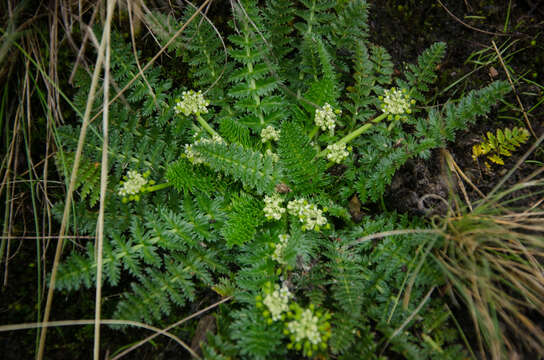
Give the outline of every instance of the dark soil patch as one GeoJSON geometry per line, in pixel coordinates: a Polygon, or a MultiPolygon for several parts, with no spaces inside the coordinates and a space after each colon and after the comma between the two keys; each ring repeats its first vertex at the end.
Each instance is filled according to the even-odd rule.
{"type": "MultiPolygon", "coordinates": [[[[499,48],[508,41],[514,43],[502,55],[508,65],[509,70],[526,111],[532,109],[529,113],[529,119],[536,134],[541,135],[544,130],[544,107],[539,105],[544,93],[541,86],[544,76],[540,69],[544,67],[544,47],[538,39],[544,27],[544,10],[535,3],[528,1],[513,1],[508,15],[508,2],[482,1],[442,1],[443,5],[459,19],[454,18],[437,1],[373,1],[371,21],[371,38],[384,47],[391,53],[399,71],[403,69],[403,64],[415,61],[420,53],[434,42],[443,41],[448,45],[446,57],[440,67],[441,74],[436,89],[438,93],[448,87],[466,74],[472,73],[458,84],[436,97],[436,104],[442,104],[450,98],[456,98],[472,89],[482,88],[495,79],[508,79],[498,60],[474,71],[478,67],[475,63],[466,61],[476,52],[489,48],[485,53],[488,57],[495,56],[491,47],[493,39],[499,48]],[[511,36],[494,36],[483,32],[503,33],[507,15],[509,19],[506,31],[511,36]],[[516,81],[520,75],[524,75],[525,80],[516,81]],[[472,30],[469,26],[482,30],[472,30]],[[508,53],[516,53],[509,58],[508,53]]],[[[513,92],[505,101],[515,106],[500,105],[495,113],[484,119],[480,119],[469,129],[457,135],[456,142],[449,144],[448,149],[456,163],[469,179],[486,195],[529,147],[536,138],[532,138],[501,166],[494,166],[488,171],[483,163],[474,162],[471,155],[473,145],[479,142],[488,131],[495,132],[497,128],[527,127],[513,92]]],[[[386,198],[388,207],[416,215],[431,214],[430,208],[438,206],[435,211],[445,211],[439,200],[421,200],[425,195],[438,196],[447,199],[450,191],[447,171],[441,151],[435,151],[428,161],[413,159],[397,172],[386,198]]],[[[538,149],[513,175],[505,184],[505,188],[519,182],[539,167],[544,159],[542,151],[538,149]]],[[[470,201],[476,201],[482,197],[465,183],[470,201]]],[[[527,198],[525,205],[536,199],[527,198]]],[[[453,192],[461,195],[456,187],[453,192]]]]}

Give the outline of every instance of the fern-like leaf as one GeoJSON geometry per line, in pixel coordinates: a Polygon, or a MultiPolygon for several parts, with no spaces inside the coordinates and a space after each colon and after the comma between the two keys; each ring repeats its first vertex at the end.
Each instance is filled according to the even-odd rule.
{"type": "MultiPolygon", "coordinates": [[[[98,200],[100,195],[100,163],[96,162],[93,162],[86,158],[81,158],[79,164],[79,169],[77,175],[75,186],[75,190],[79,190],[79,194],[82,200],[87,199],[90,206],[94,206],[98,200]]],[[[67,179],[69,179],[74,163],[75,153],[59,152],[55,158],[57,167],[60,173],[67,179]]]]}
{"type": "Polygon", "coordinates": [[[262,202],[242,192],[241,194],[233,198],[228,217],[228,221],[222,229],[222,233],[227,243],[227,246],[240,245],[250,241],[254,238],[258,226],[262,224],[263,220],[262,211],[263,206],[262,202]]]}
{"type": "Polygon", "coordinates": [[[502,156],[507,157],[511,156],[513,151],[527,141],[530,135],[528,131],[524,128],[515,127],[511,130],[507,128],[503,131],[502,129],[497,129],[496,135],[490,132],[487,132],[487,139],[486,139],[480,143],[473,146],[473,158],[475,161],[479,157],[485,155],[489,161],[500,165],[504,165],[504,160],[502,156]]]}
{"type": "Polygon", "coordinates": [[[261,153],[246,149],[237,144],[232,144],[228,145],[219,143],[201,143],[193,145],[194,149],[204,157],[211,168],[231,176],[240,181],[245,185],[255,188],[259,193],[268,193],[272,192],[276,184],[280,183],[280,177],[277,169],[273,165],[273,159],[268,156],[263,156],[261,153]]]}
{"type": "Polygon", "coordinates": [[[235,320],[230,327],[233,339],[237,340],[237,346],[241,354],[246,355],[253,359],[268,359],[268,356],[273,353],[277,355],[285,354],[285,347],[280,345],[283,337],[282,331],[281,322],[278,322],[268,325],[263,315],[254,309],[244,309],[234,312],[233,316],[235,320]]]}
{"type": "Polygon", "coordinates": [[[170,183],[174,186],[175,189],[181,192],[190,192],[194,193],[198,191],[208,194],[215,192],[218,188],[216,177],[203,167],[194,167],[186,158],[182,158],[177,161],[169,165],[166,172],[166,177],[170,183]]]}
{"type": "Polygon", "coordinates": [[[311,148],[309,138],[300,135],[304,133],[300,125],[293,122],[282,122],[281,134],[278,151],[280,158],[280,164],[290,187],[294,190],[304,194],[316,193],[319,188],[326,185],[324,176],[325,164],[321,159],[314,160],[317,153],[313,146],[311,148]],[[299,165],[304,164],[304,166],[299,165]]]}
{"type": "Polygon", "coordinates": [[[446,48],[446,44],[442,42],[437,42],[423,52],[418,58],[417,65],[411,63],[408,67],[409,71],[406,72],[407,83],[400,81],[398,82],[400,87],[410,89],[410,96],[422,103],[426,102],[423,93],[429,90],[429,85],[433,83],[437,77],[436,68],[445,55],[446,48]]]}

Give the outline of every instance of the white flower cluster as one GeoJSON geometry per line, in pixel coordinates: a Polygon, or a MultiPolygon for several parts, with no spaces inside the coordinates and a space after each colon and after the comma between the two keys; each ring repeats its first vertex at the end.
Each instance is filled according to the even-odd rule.
{"type": "Polygon", "coordinates": [[[411,100],[409,95],[405,89],[400,90],[394,87],[387,90],[386,89],[383,98],[381,95],[379,98],[382,102],[381,107],[383,112],[389,114],[394,115],[411,114],[411,105],[415,103],[415,100],[411,100]]]}
{"type": "Polygon", "coordinates": [[[265,143],[270,140],[279,141],[280,131],[275,129],[273,126],[269,125],[261,131],[261,135],[260,133],[262,143],[265,143]]]}
{"type": "Polygon", "coordinates": [[[177,102],[174,108],[176,114],[183,113],[187,116],[192,114],[196,114],[207,113],[208,111],[207,107],[209,103],[203,96],[201,91],[196,92],[192,90],[184,91],[182,94],[183,99],[177,102]]]}
{"type": "Polygon", "coordinates": [[[274,290],[266,295],[262,303],[267,307],[274,322],[280,319],[283,313],[289,310],[288,302],[292,295],[286,285],[284,285],[280,288],[278,284],[275,283],[274,290]]]}
{"type": "Polygon", "coordinates": [[[265,206],[263,210],[267,219],[270,220],[274,219],[275,220],[280,220],[283,214],[286,210],[281,205],[283,201],[279,194],[275,194],[271,196],[265,196],[264,200],[265,206]]]}
{"type": "Polygon", "coordinates": [[[279,156],[275,153],[271,151],[273,150],[267,149],[266,151],[266,155],[272,158],[273,162],[278,162],[279,160],[279,156]]]}
{"type": "Polygon", "coordinates": [[[328,129],[330,131],[331,135],[334,134],[334,130],[336,125],[337,115],[341,114],[341,110],[332,111],[333,110],[330,104],[326,103],[321,109],[315,109],[315,124],[321,128],[324,131],[328,129]]]}
{"type": "Polygon", "coordinates": [[[121,182],[121,187],[118,192],[119,195],[124,196],[137,195],[141,190],[149,181],[141,174],[135,171],[128,171],[124,181],[121,182]]]}
{"type": "Polygon", "coordinates": [[[327,224],[327,219],[323,216],[323,212],[314,204],[310,204],[304,199],[300,199],[296,200],[293,200],[288,203],[287,207],[289,214],[299,217],[299,221],[303,223],[302,228],[304,230],[314,230],[319,231],[320,226],[327,224]]]}
{"type": "Polygon", "coordinates": [[[333,144],[327,146],[327,158],[335,163],[340,164],[349,154],[349,153],[346,149],[346,144],[333,144]]]}
{"type": "Polygon", "coordinates": [[[188,160],[195,164],[199,164],[204,163],[204,159],[202,158],[200,153],[193,149],[193,145],[203,144],[208,143],[216,143],[225,144],[224,140],[218,135],[213,135],[212,139],[206,138],[202,138],[196,141],[192,144],[185,144],[185,154],[188,160]]]}
{"type": "Polygon", "coordinates": [[[284,258],[284,252],[288,242],[288,240],[290,236],[287,234],[283,234],[278,236],[279,240],[279,243],[276,243],[274,252],[272,255],[272,259],[276,261],[281,264],[286,265],[286,262],[284,258]]]}
{"type": "Polygon", "coordinates": [[[288,323],[287,327],[289,331],[294,337],[296,342],[300,342],[304,339],[307,338],[310,343],[316,345],[321,342],[321,335],[318,326],[319,318],[313,314],[313,312],[309,309],[307,309],[301,314],[300,319],[296,319],[288,323]]]}
{"type": "Polygon", "coordinates": [[[185,151],[184,151],[187,158],[191,163],[196,164],[200,164],[204,162],[204,160],[200,155],[200,153],[199,153],[193,149],[193,144],[185,144],[185,151]]]}

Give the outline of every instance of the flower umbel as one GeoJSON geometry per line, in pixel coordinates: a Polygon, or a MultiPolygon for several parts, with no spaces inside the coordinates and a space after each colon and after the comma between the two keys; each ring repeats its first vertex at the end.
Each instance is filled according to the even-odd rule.
{"type": "Polygon", "coordinates": [[[281,264],[285,265],[287,264],[284,258],[284,253],[285,249],[287,246],[289,237],[291,237],[287,234],[283,234],[278,236],[279,240],[279,243],[276,243],[274,252],[272,255],[272,259],[276,261],[281,264]]]}
{"type": "Polygon", "coordinates": [[[149,170],[143,174],[138,173],[137,171],[132,170],[127,172],[127,175],[122,178],[125,180],[120,182],[121,187],[118,191],[118,194],[123,197],[123,202],[134,200],[139,200],[139,194],[147,190],[147,185],[153,185],[155,182],[152,180],[147,180],[150,174],[149,170]]]}
{"type": "Polygon", "coordinates": [[[333,111],[331,104],[326,103],[321,109],[315,109],[315,124],[319,127],[324,131],[328,129],[331,135],[334,135],[334,130],[336,126],[337,115],[341,114],[341,110],[333,111]]]}
{"type": "Polygon", "coordinates": [[[269,125],[261,131],[261,141],[264,143],[271,140],[278,141],[280,135],[280,131],[275,129],[273,126],[269,125]]]}
{"type": "Polygon", "coordinates": [[[177,114],[183,113],[187,116],[194,114],[198,114],[207,113],[208,111],[207,107],[209,103],[204,97],[200,91],[196,92],[192,90],[184,91],[182,94],[183,99],[178,101],[175,106],[174,109],[177,114]]]}
{"type": "Polygon", "coordinates": [[[274,219],[275,220],[280,220],[283,214],[286,210],[281,205],[283,201],[279,194],[275,194],[271,196],[265,196],[264,200],[265,206],[263,210],[267,219],[270,220],[274,219]]]}
{"type": "Polygon", "coordinates": [[[349,153],[346,149],[346,144],[333,144],[327,146],[327,158],[335,163],[340,164],[349,154],[349,153]]]}
{"type": "Polygon", "coordinates": [[[305,338],[307,338],[312,344],[316,344],[320,343],[321,339],[318,327],[318,318],[314,315],[310,309],[306,309],[300,316],[299,319],[289,322],[287,325],[288,330],[294,335],[296,342],[299,342],[305,338]]]}
{"type": "Polygon", "coordinates": [[[303,350],[303,354],[309,357],[315,352],[319,350],[325,350],[327,346],[327,342],[331,333],[329,320],[331,315],[327,313],[323,314],[320,310],[314,313],[314,307],[312,304],[306,309],[301,308],[297,303],[291,305],[288,314],[288,318],[294,319],[286,324],[285,334],[290,334],[291,343],[287,345],[289,349],[294,347],[298,350],[303,350]]]}
{"type": "Polygon", "coordinates": [[[323,211],[319,209],[315,204],[309,204],[307,200],[303,199],[299,199],[297,200],[293,200],[288,203],[287,207],[289,214],[299,217],[299,221],[303,223],[302,228],[304,230],[313,230],[318,231],[320,230],[320,226],[327,225],[327,219],[323,215],[323,211]]]}
{"type": "Polygon", "coordinates": [[[193,149],[193,145],[212,143],[216,143],[223,144],[225,143],[223,139],[217,135],[213,135],[212,139],[206,138],[202,138],[196,141],[192,144],[185,144],[185,155],[189,161],[190,161],[194,164],[201,164],[205,162],[204,158],[202,158],[200,153],[193,149]]]}
{"type": "Polygon", "coordinates": [[[279,160],[279,155],[273,152],[269,149],[267,149],[265,153],[267,156],[271,157],[273,162],[278,162],[279,160]]]}
{"type": "Polygon", "coordinates": [[[286,285],[284,285],[280,288],[279,284],[275,284],[272,288],[272,283],[267,283],[264,290],[265,296],[261,304],[261,297],[257,297],[257,307],[262,307],[262,303],[266,306],[267,310],[265,310],[263,314],[266,318],[270,316],[272,321],[276,321],[281,319],[283,313],[287,312],[289,308],[288,303],[290,298],[293,296],[286,285]]]}
{"type": "Polygon", "coordinates": [[[384,91],[384,96],[381,96],[378,98],[382,101],[381,108],[383,112],[389,114],[389,119],[392,120],[394,115],[394,120],[400,120],[402,114],[411,114],[411,105],[415,104],[415,100],[411,99],[410,96],[405,89],[400,90],[394,87],[390,89],[384,91]]]}
{"type": "Polygon", "coordinates": [[[138,194],[143,186],[147,184],[147,179],[141,174],[137,172],[132,170],[133,171],[129,171],[125,177],[125,181],[121,182],[122,185],[118,192],[120,196],[134,195],[138,194]]]}

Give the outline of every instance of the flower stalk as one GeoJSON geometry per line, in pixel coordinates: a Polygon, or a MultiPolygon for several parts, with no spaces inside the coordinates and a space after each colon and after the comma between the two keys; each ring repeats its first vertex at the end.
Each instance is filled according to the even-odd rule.
{"type": "Polygon", "coordinates": [[[200,114],[201,113],[196,113],[196,118],[200,125],[213,137],[215,136],[220,137],[218,133],[208,124],[205,119],[204,120],[200,114]]]}
{"type": "MultiPolygon", "coordinates": [[[[368,123],[364,124],[338,141],[334,145],[338,146],[341,145],[346,144],[353,140],[367,131],[375,125],[373,123],[380,123],[383,119],[387,118],[388,114],[387,113],[383,113],[371,121],[372,123],[368,123]]],[[[317,157],[322,157],[328,155],[328,151],[329,150],[325,149],[318,153],[317,157]]]]}

